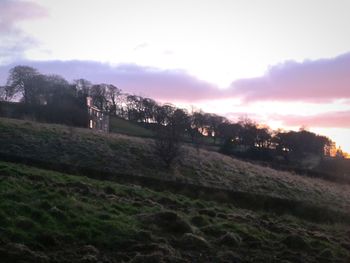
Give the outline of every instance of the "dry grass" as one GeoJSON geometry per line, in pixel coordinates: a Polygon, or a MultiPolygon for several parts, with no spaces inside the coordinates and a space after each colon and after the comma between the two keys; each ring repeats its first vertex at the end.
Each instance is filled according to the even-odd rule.
{"type": "Polygon", "coordinates": [[[284,172],[242,161],[218,153],[202,150],[198,151],[189,147],[185,149],[187,153],[178,167],[178,174],[187,174],[191,176],[184,176],[187,180],[191,180],[201,184],[240,191],[249,192],[278,197],[289,199],[297,200],[319,205],[324,205],[344,210],[350,213],[350,186],[331,182],[316,178],[312,178],[298,175],[288,172],[284,172]]]}
{"type": "Polygon", "coordinates": [[[91,167],[105,171],[151,177],[169,180],[177,180],[205,186],[227,189],[300,201],[316,205],[325,206],[345,212],[350,212],[350,186],[330,182],[319,179],[300,176],[287,172],[283,172],[241,161],[213,152],[201,150],[186,146],[181,157],[171,171],[160,167],[157,157],[153,154],[153,140],[116,134],[105,134],[85,129],[74,128],[58,125],[41,124],[25,121],[5,119],[0,119],[0,153],[16,155],[31,158],[35,158],[41,161],[54,161],[64,164],[91,167]]]}

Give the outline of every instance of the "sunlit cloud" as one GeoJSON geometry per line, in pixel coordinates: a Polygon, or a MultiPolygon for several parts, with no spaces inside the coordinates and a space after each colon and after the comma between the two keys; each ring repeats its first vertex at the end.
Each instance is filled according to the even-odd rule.
{"type": "Polygon", "coordinates": [[[309,102],[310,97],[301,97],[306,102],[289,100],[280,100],[272,102],[263,97],[256,101],[251,101],[247,104],[240,99],[241,94],[231,89],[226,90],[220,89],[215,85],[198,79],[182,70],[164,70],[151,67],[145,67],[133,64],[123,64],[114,66],[107,63],[88,61],[20,61],[19,63],[0,66],[0,85],[5,83],[9,69],[17,64],[25,64],[36,68],[43,73],[48,74],[53,73],[61,75],[71,81],[80,78],[85,78],[94,83],[107,83],[114,84],[125,92],[150,97],[163,102],[171,102],[184,107],[194,106],[207,112],[211,112],[226,116],[229,120],[237,121],[241,116],[250,118],[258,123],[270,125],[274,129],[282,127],[297,129],[303,126],[309,127],[314,130],[323,129],[324,134],[330,136],[334,135],[333,139],[342,142],[343,148],[349,151],[350,146],[345,139],[345,135],[340,132],[332,133],[327,133],[327,128],[340,128],[344,131],[350,131],[350,110],[349,97],[338,100],[333,99],[340,97],[346,97],[348,93],[330,89],[324,103],[316,102],[309,102]]]}
{"type": "Polygon", "coordinates": [[[183,69],[200,79],[216,84],[221,88],[225,88],[234,80],[260,76],[272,65],[288,60],[300,62],[306,59],[330,58],[349,51],[350,40],[347,36],[350,28],[348,11],[350,7],[350,2],[346,0],[332,1],[322,1],[312,0],[304,1],[286,0],[282,3],[278,0],[252,1],[231,0],[213,1],[186,0],[170,1],[152,0],[148,1],[130,0],[126,1],[118,0],[62,0],[58,1],[32,0],[48,9],[50,16],[43,22],[22,23],[20,28],[40,42],[40,47],[26,52],[26,58],[32,60],[88,60],[108,62],[114,65],[121,64],[134,64],[165,69],[183,69]],[[148,47],[140,48],[146,43],[148,47]],[[172,55],[165,51],[171,51],[172,55]]]}
{"type": "Polygon", "coordinates": [[[346,128],[350,129],[350,110],[348,111],[330,112],[322,114],[306,116],[294,115],[289,115],[277,116],[271,118],[274,119],[281,120],[285,126],[307,126],[317,128],[346,128]]]}
{"type": "Polygon", "coordinates": [[[9,68],[19,64],[33,66],[42,72],[59,74],[71,81],[78,78],[85,78],[95,83],[112,83],[126,92],[149,97],[163,102],[167,101],[182,105],[193,105],[206,111],[224,115],[233,120],[246,116],[274,127],[281,126],[299,127],[303,125],[325,129],[332,127],[347,127],[348,118],[346,113],[350,111],[350,40],[347,34],[350,30],[349,1],[303,1],[287,0],[282,3],[278,0],[254,1],[222,0],[219,5],[217,1],[167,1],[155,0],[145,1],[131,0],[127,1],[115,0],[62,0],[58,1],[38,0],[0,0],[0,79],[0,85],[5,84],[9,68]],[[342,117],[333,116],[332,111],[342,117]]]}
{"type": "Polygon", "coordinates": [[[315,102],[323,103],[338,99],[350,99],[350,52],[332,59],[323,59],[298,63],[292,61],[279,64],[270,68],[264,76],[257,78],[238,80],[232,83],[230,90],[247,102],[256,101],[292,101],[315,102]]]}
{"type": "MultiPolygon", "coordinates": [[[[247,108],[261,113],[261,108],[273,112],[276,108],[288,110],[295,112],[304,105],[297,104],[309,104],[309,114],[315,114],[321,112],[345,110],[344,106],[350,99],[350,52],[332,59],[326,59],[311,61],[305,61],[304,63],[288,62],[274,66],[263,76],[259,78],[236,80],[229,89],[221,89],[216,85],[199,79],[183,70],[166,70],[148,66],[142,66],[134,64],[124,64],[114,65],[92,61],[22,61],[17,63],[27,64],[37,68],[45,73],[54,73],[62,75],[70,80],[78,78],[85,78],[95,82],[101,82],[110,83],[118,86],[127,92],[149,96],[162,101],[166,100],[178,102],[216,104],[223,102],[227,105],[234,102],[234,107],[245,107],[249,104],[247,108]]],[[[1,71],[6,72],[12,65],[2,67],[1,71]]]]}

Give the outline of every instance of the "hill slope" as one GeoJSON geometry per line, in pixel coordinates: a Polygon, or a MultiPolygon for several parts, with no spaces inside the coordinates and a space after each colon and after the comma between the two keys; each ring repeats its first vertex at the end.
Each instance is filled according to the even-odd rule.
{"type": "Polygon", "coordinates": [[[115,133],[123,134],[147,138],[154,137],[154,135],[152,131],[129,121],[123,119],[115,116],[111,116],[110,119],[110,132],[115,133]]]}
{"type": "MultiPolygon", "coordinates": [[[[350,186],[327,182],[320,179],[308,178],[247,163],[213,152],[202,150],[197,150],[191,147],[184,147],[183,153],[180,159],[171,171],[163,168],[154,154],[152,140],[113,134],[103,134],[84,129],[79,129],[56,125],[48,125],[8,119],[0,119],[0,156],[4,159],[14,161],[22,161],[53,169],[75,173],[81,173],[97,178],[104,179],[103,174],[107,172],[109,180],[130,180],[134,177],[148,178],[181,184],[177,187],[180,191],[181,185],[190,185],[203,187],[199,189],[220,189],[241,194],[235,196],[246,198],[253,196],[248,202],[252,203],[261,201],[264,197],[274,200],[291,200],[296,202],[293,206],[303,204],[321,208],[318,210],[327,209],[349,215],[350,207],[350,186]]],[[[281,205],[288,205],[282,201],[281,205]]]]}
{"type": "Polygon", "coordinates": [[[180,195],[164,192],[153,191],[136,185],[121,185],[116,183],[91,179],[81,176],[74,176],[30,167],[22,165],[0,162],[0,254],[1,262],[227,262],[348,262],[350,258],[350,233],[348,224],[319,224],[308,222],[289,216],[282,216],[240,209],[230,205],[193,199],[180,195]]]}

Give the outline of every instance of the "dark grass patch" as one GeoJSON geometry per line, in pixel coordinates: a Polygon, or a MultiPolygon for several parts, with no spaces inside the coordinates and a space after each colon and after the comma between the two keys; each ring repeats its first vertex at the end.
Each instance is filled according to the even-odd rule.
{"type": "MultiPolygon", "coordinates": [[[[304,253],[305,249],[287,242],[290,235],[299,235],[308,245],[308,260],[316,262],[331,255],[338,259],[348,259],[349,251],[345,249],[342,242],[335,242],[334,239],[347,240],[346,231],[348,225],[325,225],[309,222],[290,216],[281,216],[238,209],[231,205],[210,201],[198,200],[168,192],[155,191],[135,185],[122,185],[112,182],[95,180],[79,176],[75,176],[13,164],[1,162],[0,166],[2,170],[2,176],[0,182],[0,251],[3,243],[23,244],[33,251],[44,251],[48,255],[60,253],[69,256],[71,250],[78,251],[85,246],[93,246],[102,254],[111,259],[116,258],[132,259],[137,254],[147,256],[158,252],[161,259],[166,256],[191,261],[201,258],[209,258],[215,263],[215,255],[225,258],[239,258],[246,261],[262,261],[275,258],[290,259],[297,253],[304,253]],[[319,231],[331,238],[318,241],[316,237],[310,237],[311,231],[319,231]],[[282,232],[277,233],[270,229],[272,224],[278,224],[282,232]],[[235,253],[228,254],[227,250],[234,248],[235,253]],[[284,229],[288,229],[293,232],[289,235],[284,229]]],[[[72,262],[80,262],[85,255],[75,253],[77,258],[72,255],[72,262]]],[[[305,254],[299,259],[306,260],[305,254]]]]}
{"type": "Polygon", "coordinates": [[[144,137],[154,137],[154,133],[150,130],[143,127],[135,123],[135,124],[129,121],[124,120],[117,117],[111,117],[110,120],[110,132],[124,134],[133,136],[144,137]]]}

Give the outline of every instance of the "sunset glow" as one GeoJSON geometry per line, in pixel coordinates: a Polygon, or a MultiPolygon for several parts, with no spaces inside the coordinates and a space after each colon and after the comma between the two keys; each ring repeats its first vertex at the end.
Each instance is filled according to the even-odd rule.
{"type": "Polygon", "coordinates": [[[95,83],[112,83],[124,91],[150,97],[163,102],[168,101],[180,105],[193,105],[206,111],[223,115],[235,120],[242,116],[247,116],[258,122],[269,125],[273,128],[298,129],[303,126],[314,132],[328,136],[346,151],[350,152],[350,46],[350,17],[348,13],[350,2],[346,0],[301,1],[281,1],[277,0],[257,1],[208,0],[204,1],[168,1],[152,0],[148,1],[90,0],[1,0],[0,5],[0,85],[5,84],[9,68],[19,64],[33,66],[42,72],[59,74],[70,81],[77,78],[85,78],[95,83]]]}

